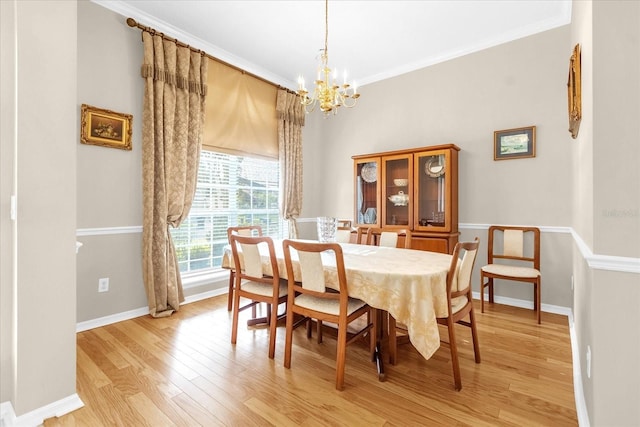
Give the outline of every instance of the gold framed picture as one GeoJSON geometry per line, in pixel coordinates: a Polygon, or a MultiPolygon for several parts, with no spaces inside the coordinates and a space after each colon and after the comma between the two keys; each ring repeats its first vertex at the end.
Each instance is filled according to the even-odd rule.
{"type": "Polygon", "coordinates": [[[119,113],[110,110],[102,109],[88,105],[82,103],[81,110],[81,142],[85,144],[116,148],[126,150],[132,150],[131,138],[132,132],[132,115],[119,113]]]}
{"type": "Polygon", "coordinates": [[[567,82],[568,92],[568,104],[569,126],[569,131],[573,139],[576,139],[578,134],[582,116],[581,93],[581,51],[580,44],[576,44],[570,57],[568,83],[567,82]]]}
{"type": "Polygon", "coordinates": [[[509,159],[535,157],[536,152],[535,148],[536,142],[536,126],[530,126],[528,127],[517,128],[495,131],[494,134],[494,160],[505,160],[509,159]]]}

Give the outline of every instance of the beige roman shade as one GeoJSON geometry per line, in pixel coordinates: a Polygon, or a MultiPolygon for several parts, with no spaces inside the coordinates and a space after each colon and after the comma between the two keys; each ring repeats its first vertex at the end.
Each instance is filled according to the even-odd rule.
{"type": "Polygon", "coordinates": [[[204,130],[204,137],[202,149],[216,151],[239,156],[250,156],[277,159],[279,151],[278,144],[276,106],[277,87],[241,71],[209,58],[208,79],[208,93],[206,103],[206,120],[204,130]]]}

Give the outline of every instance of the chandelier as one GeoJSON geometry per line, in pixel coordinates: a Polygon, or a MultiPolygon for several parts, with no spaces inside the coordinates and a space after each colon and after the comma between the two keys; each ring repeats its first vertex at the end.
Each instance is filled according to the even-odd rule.
{"type": "Polygon", "coordinates": [[[328,64],[328,0],[325,1],[325,40],[324,49],[321,51],[313,95],[310,96],[306,88],[303,76],[298,76],[298,88],[297,92],[301,98],[301,102],[304,106],[307,113],[313,112],[318,104],[320,109],[324,113],[325,117],[331,114],[337,114],[338,108],[342,106],[349,108],[354,107],[360,95],[357,91],[356,85],[351,85],[347,83],[347,74],[345,69],[343,76],[343,84],[337,84],[338,74],[337,69],[331,70],[328,64]]]}

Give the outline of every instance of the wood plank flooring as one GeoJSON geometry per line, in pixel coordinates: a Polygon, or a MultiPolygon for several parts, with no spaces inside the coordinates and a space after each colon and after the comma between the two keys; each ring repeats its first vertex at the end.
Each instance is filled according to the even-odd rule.
{"type": "MultiPolygon", "coordinates": [[[[275,360],[267,358],[268,332],[265,327],[246,327],[247,314],[241,320],[236,347],[230,344],[231,314],[226,311],[227,295],[185,305],[170,318],[156,319],[146,316],[79,333],[77,337],[77,391],[86,406],[65,416],[45,420],[46,426],[286,426],[577,426],[573,388],[571,353],[567,317],[543,312],[542,325],[537,325],[533,311],[491,304],[484,314],[477,312],[482,363],[475,365],[469,328],[457,328],[463,389],[455,392],[448,346],[443,346],[427,361],[409,344],[399,346],[397,365],[385,364],[387,379],[380,383],[364,341],[351,344],[347,350],[345,391],[335,391],[335,340],[328,334],[320,345],[314,337],[308,341],[304,327],[295,331],[291,370],[283,368],[284,327],[278,327],[275,360]]],[[[446,329],[441,329],[441,336],[446,337],[446,329]]]]}

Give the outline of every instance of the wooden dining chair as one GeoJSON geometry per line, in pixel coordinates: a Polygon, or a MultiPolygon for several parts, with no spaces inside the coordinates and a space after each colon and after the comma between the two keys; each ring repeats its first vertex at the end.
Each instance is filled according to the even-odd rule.
{"type": "Polygon", "coordinates": [[[254,237],[231,234],[229,237],[235,266],[236,266],[231,343],[236,345],[239,312],[262,302],[267,304],[267,324],[269,328],[269,358],[274,358],[276,337],[276,329],[278,318],[278,308],[280,304],[287,303],[287,285],[285,281],[280,279],[273,241],[269,236],[260,236],[254,237]],[[270,264],[272,271],[272,276],[264,276],[262,262],[259,250],[259,244],[265,244],[269,252],[270,264]],[[245,305],[240,307],[240,297],[251,301],[245,305]]]}
{"type": "MultiPolygon", "coordinates": [[[[262,236],[263,234],[261,226],[257,225],[250,225],[246,226],[233,226],[227,228],[228,240],[230,244],[230,236],[234,234],[246,236],[262,236]]],[[[235,268],[230,269],[228,292],[228,311],[232,310],[233,299],[235,279],[235,268]]],[[[255,317],[255,310],[254,308],[253,316],[255,317]]]]}
{"type": "MultiPolygon", "coordinates": [[[[474,350],[475,362],[480,364],[481,360],[472,296],[471,277],[479,245],[479,239],[477,238],[472,242],[459,242],[455,246],[447,278],[447,285],[446,290],[448,315],[444,317],[437,317],[437,323],[447,326],[454,378],[455,390],[460,391],[462,387],[455,331],[454,324],[459,324],[469,327],[471,331],[474,350]],[[468,316],[470,320],[464,320],[468,316]]],[[[395,364],[397,349],[397,322],[390,314],[389,319],[389,341],[390,363],[395,364]]]]}
{"type": "Polygon", "coordinates": [[[336,230],[335,239],[336,242],[341,243],[350,243],[352,235],[353,230],[351,226],[348,226],[344,227],[338,226],[336,230]]]}
{"type": "Polygon", "coordinates": [[[366,245],[373,245],[391,247],[397,247],[401,236],[404,238],[404,243],[403,247],[408,249],[411,248],[411,244],[412,234],[410,229],[403,229],[371,227],[367,229],[366,245]]]}
{"type": "Polygon", "coordinates": [[[342,249],[338,243],[322,243],[288,240],[284,240],[283,245],[288,281],[288,298],[286,324],[286,338],[284,364],[285,368],[290,368],[291,364],[294,317],[297,314],[309,319],[330,322],[337,325],[336,388],[341,391],[344,387],[344,376],[347,345],[369,332],[371,353],[373,357],[376,341],[376,328],[369,305],[361,300],[349,297],[342,249]],[[333,258],[330,265],[334,265],[337,272],[337,290],[326,287],[325,272],[322,260],[323,256],[333,258]],[[347,329],[351,323],[363,316],[367,317],[366,325],[356,332],[349,332],[347,329]]]}
{"type": "Polygon", "coordinates": [[[537,317],[537,323],[541,324],[541,284],[540,261],[540,230],[535,227],[500,226],[495,225],[489,227],[488,236],[488,264],[482,267],[480,272],[481,284],[480,290],[481,304],[481,312],[484,312],[484,289],[488,287],[488,298],[490,303],[494,303],[494,279],[531,283],[534,287],[534,307],[537,317]]]}
{"type": "Polygon", "coordinates": [[[337,219],[337,226],[340,227],[347,227],[351,228],[352,226],[352,220],[346,219],[337,219]]]}
{"type": "Polygon", "coordinates": [[[367,228],[365,227],[356,227],[356,244],[366,244],[367,234],[367,228]]]}

